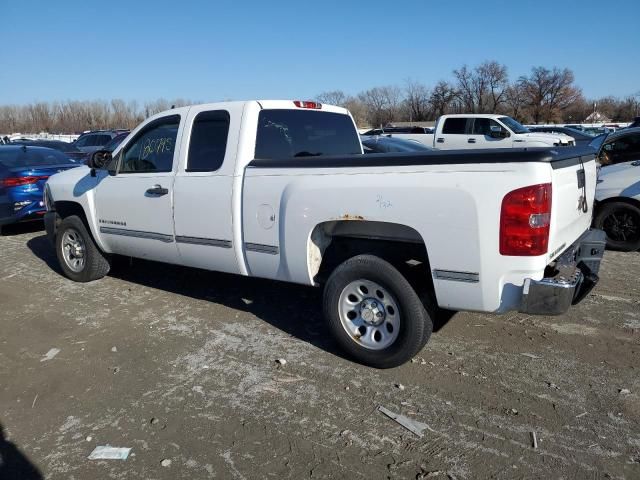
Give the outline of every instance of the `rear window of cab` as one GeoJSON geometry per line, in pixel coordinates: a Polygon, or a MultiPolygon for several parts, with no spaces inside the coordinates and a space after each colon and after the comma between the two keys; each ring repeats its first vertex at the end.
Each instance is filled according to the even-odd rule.
{"type": "Polygon", "coordinates": [[[266,109],[259,112],[255,154],[255,159],[279,159],[336,155],[362,154],[359,137],[352,120],[348,115],[331,112],[304,110],[266,109]]]}

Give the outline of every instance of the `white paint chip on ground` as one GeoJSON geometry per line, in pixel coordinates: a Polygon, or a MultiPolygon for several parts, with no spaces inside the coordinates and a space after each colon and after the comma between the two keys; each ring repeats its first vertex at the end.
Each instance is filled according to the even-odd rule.
{"type": "Polygon", "coordinates": [[[379,411],[422,439],[424,430],[428,430],[432,432],[437,433],[426,424],[411,419],[403,415],[395,413],[387,409],[383,406],[379,406],[378,409],[379,411]]]}
{"type": "Polygon", "coordinates": [[[530,353],[520,353],[520,355],[533,359],[540,359],[543,357],[530,353]]]}
{"type": "Polygon", "coordinates": [[[94,460],[125,460],[128,458],[131,448],[126,448],[106,446],[97,446],[91,453],[87,459],[94,460]]]}
{"type": "Polygon", "coordinates": [[[57,348],[51,348],[40,361],[42,362],[52,360],[61,350],[57,348]]]}

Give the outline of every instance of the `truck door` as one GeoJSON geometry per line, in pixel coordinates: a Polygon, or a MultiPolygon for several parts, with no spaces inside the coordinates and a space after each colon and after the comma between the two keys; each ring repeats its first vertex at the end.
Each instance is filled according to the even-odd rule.
{"type": "Polygon", "coordinates": [[[435,136],[436,141],[435,148],[445,150],[475,148],[472,144],[468,143],[467,124],[470,126],[471,120],[465,117],[446,117],[443,123],[441,131],[437,132],[435,136]]]}
{"type": "Polygon", "coordinates": [[[100,170],[96,190],[96,211],[99,230],[103,240],[112,252],[125,255],[173,263],[177,263],[178,255],[173,234],[172,200],[174,175],[173,171],[174,159],[178,158],[179,153],[176,148],[181,119],[179,115],[171,115],[151,122],[142,128],[120,151],[114,160],[114,176],[105,170],[100,170]]]}
{"type": "Polygon", "coordinates": [[[480,149],[489,148],[512,148],[512,141],[511,137],[505,137],[503,132],[507,131],[495,120],[488,118],[474,118],[471,133],[468,138],[469,148],[476,148],[480,149]]]}
{"type": "Polygon", "coordinates": [[[182,142],[183,158],[177,172],[174,189],[175,193],[174,213],[176,241],[182,264],[211,270],[235,273],[240,273],[233,246],[232,197],[235,163],[242,112],[242,105],[230,103],[214,110],[206,106],[195,106],[190,109],[182,142]]]}

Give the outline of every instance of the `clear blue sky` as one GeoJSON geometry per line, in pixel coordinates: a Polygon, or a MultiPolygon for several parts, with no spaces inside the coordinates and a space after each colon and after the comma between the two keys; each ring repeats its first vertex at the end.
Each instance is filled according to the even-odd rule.
{"type": "Polygon", "coordinates": [[[142,102],[160,97],[208,101],[256,98],[310,98],[323,91],[339,89],[352,94],[377,85],[400,84],[409,78],[431,85],[441,79],[451,79],[451,70],[464,64],[475,65],[490,58],[507,65],[511,79],[527,73],[533,65],[568,67],[575,72],[577,83],[588,98],[609,95],[625,96],[640,91],[640,1],[501,1],[497,0],[455,1],[302,1],[233,1],[59,0],[0,0],[0,104],[75,99],[135,99],[142,102]]]}

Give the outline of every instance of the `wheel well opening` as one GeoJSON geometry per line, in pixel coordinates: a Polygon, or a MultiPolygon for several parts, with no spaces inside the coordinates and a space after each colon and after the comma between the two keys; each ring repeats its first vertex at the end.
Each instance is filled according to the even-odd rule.
{"type": "Polygon", "coordinates": [[[611,203],[626,203],[634,206],[640,209],[640,201],[633,198],[627,197],[612,197],[596,203],[595,208],[596,212],[604,206],[611,203]]]}
{"type": "Polygon", "coordinates": [[[371,254],[386,260],[401,272],[419,294],[426,293],[434,295],[433,283],[427,249],[421,235],[414,229],[403,225],[379,222],[353,220],[329,222],[316,226],[311,235],[309,253],[310,268],[316,283],[323,284],[338,265],[350,258],[362,254],[371,254]]]}
{"type": "Polygon", "coordinates": [[[72,215],[76,215],[85,220],[86,220],[84,211],[81,205],[75,202],[65,201],[56,201],[55,204],[55,210],[60,218],[63,219],[72,215]]]}

